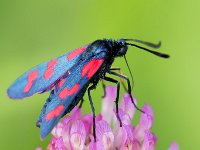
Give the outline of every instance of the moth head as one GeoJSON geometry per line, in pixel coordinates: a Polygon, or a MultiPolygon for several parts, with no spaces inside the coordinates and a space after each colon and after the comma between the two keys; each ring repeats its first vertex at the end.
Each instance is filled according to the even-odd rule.
{"type": "Polygon", "coordinates": [[[156,44],[149,42],[143,41],[136,39],[120,39],[116,41],[116,45],[117,49],[116,56],[125,56],[126,52],[127,52],[128,46],[133,46],[139,48],[141,50],[143,50],[153,54],[162,58],[169,58],[169,55],[167,54],[162,53],[149,49],[150,48],[155,48],[154,49],[160,48],[161,44],[161,42],[160,42],[157,44],[156,44]],[[129,42],[135,42],[133,43],[127,43],[129,42]],[[150,47],[148,48],[146,48],[146,47],[150,47]],[[143,46],[147,46],[145,47],[143,46]]]}
{"type": "Polygon", "coordinates": [[[116,56],[124,56],[126,54],[128,47],[124,39],[120,39],[116,41],[116,56]]]}

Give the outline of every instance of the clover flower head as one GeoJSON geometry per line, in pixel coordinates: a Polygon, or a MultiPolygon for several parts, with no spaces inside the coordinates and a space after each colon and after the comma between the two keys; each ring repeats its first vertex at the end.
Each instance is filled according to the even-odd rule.
{"type": "MultiPolygon", "coordinates": [[[[116,116],[116,111],[114,107],[114,103],[116,96],[116,87],[111,86],[107,86],[105,96],[102,101],[102,109],[101,114],[97,115],[96,120],[96,142],[94,141],[93,130],[93,115],[91,114],[82,115],[82,109],[76,106],[71,112],[71,116],[65,116],[62,121],[57,124],[51,132],[53,136],[47,148],[49,150],[117,150],[155,150],[157,141],[157,137],[151,130],[153,124],[154,118],[154,114],[152,109],[150,105],[145,104],[142,109],[146,113],[142,113],[138,124],[133,127],[132,122],[135,113],[135,109],[128,94],[126,93],[123,95],[121,103],[119,107],[119,116],[122,122],[122,126],[121,128],[118,120],[116,116]]],[[[169,150],[178,150],[179,146],[174,142],[170,145],[169,150]]],[[[133,97],[134,102],[137,103],[136,99],[133,97]]]]}

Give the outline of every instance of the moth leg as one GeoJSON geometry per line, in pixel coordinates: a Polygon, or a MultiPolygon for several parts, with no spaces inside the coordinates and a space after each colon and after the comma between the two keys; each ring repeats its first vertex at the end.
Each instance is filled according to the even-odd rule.
{"type": "MultiPolygon", "coordinates": [[[[114,68],[110,68],[110,71],[118,71],[120,75],[121,74],[122,74],[121,68],[117,67],[112,67],[114,68]]],[[[128,92],[128,90],[124,82],[124,79],[122,78],[120,78],[122,84],[125,91],[128,92]]]]}
{"type": "MultiPolygon", "coordinates": [[[[102,79],[102,86],[104,94],[102,97],[103,99],[106,95],[106,88],[105,90],[106,86],[104,82],[104,79],[102,79]]],[[[122,69],[118,67],[113,67],[111,68],[110,69],[110,70],[115,71],[119,71],[120,74],[122,72],[120,70],[122,69]]],[[[125,90],[126,92],[127,90],[126,91],[127,88],[125,86],[123,79],[121,79],[121,81],[125,90]]]]}
{"type": "Polygon", "coordinates": [[[145,113],[143,110],[138,107],[137,106],[135,103],[131,94],[131,86],[130,81],[128,77],[122,75],[115,72],[110,71],[110,72],[107,73],[120,77],[121,78],[122,78],[127,81],[128,86],[128,90],[127,91],[131,99],[131,101],[136,109],[143,113],[145,113]]]}
{"type": "Polygon", "coordinates": [[[93,104],[91,95],[90,91],[95,89],[96,85],[95,84],[91,85],[88,89],[88,96],[90,103],[93,115],[93,133],[95,143],[96,141],[96,130],[95,117],[96,119],[95,113],[95,109],[93,104]]]}
{"type": "Polygon", "coordinates": [[[122,122],[119,116],[118,106],[119,98],[120,84],[120,82],[114,79],[109,77],[108,77],[103,78],[107,81],[114,83],[117,85],[117,94],[115,104],[116,102],[116,113],[117,119],[118,119],[120,123],[120,127],[122,127],[122,122]]]}
{"type": "MultiPolygon", "coordinates": [[[[102,86],[104,93],[105,94],[101,97],[104,98],[106,94],[105,86],[106,88],[106,86],[103,79],[102,80],[102,86]]],[[[121,72],[121,68],[117,67],[111,67],[110,70],[113,71],[119,71],[120,74],[121,72]]],[[[127,90],[126,91],[127,88],[125,86],[123,79],[121,79],[121,81],[125,90],[126,92],[127,90]]]]}
{"type": "Polygon", "coordinates": [[[118,67],[113,67],[109,69],[112,71],[116,71],[114,70],[120,71],[122,69],[118,67]]]}
{"type": "Polygon", "coordinates": [[[85,99],[81,98],[81,101],[79,105],[79,108],[82,108],[82,103],[83,105],[84,100],[85,99]]]}
{"type": "Polygon", "coordinates": [[[106,86],[103,79],[102,78],[102,82],[103,94],[102,98],[105,98],[106,94],[106,86]]]}

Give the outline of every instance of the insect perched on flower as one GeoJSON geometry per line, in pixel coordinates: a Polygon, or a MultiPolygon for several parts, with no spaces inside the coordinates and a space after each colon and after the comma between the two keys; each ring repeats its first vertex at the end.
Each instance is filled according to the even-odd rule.
{"type": "Polygon", "coordinates": [[[127,51],[129,45],[134,46],[151,53],[164,58],[168,58],[168,55],[153,51],[144,47],[131,43],[126,43],[129,41],[136,42],[147,46],[153,48],[159,48],[161,43],[155,44],[134,39],[122,39],[118,40],[104,39],[102,40],[97,40],[92,43],[74,50],[59,57],[49,61],[41,64],[31,69],[25,73],[20,77],[9,87],[7,92],[9,97],[13,99],[20,99],[26,97],[31,96],[36,93],[41,93],[52,90],[51,91],[50,95],[42,109],[42,111],[39,117],[37,122],[37,126],[40,127],[40,132],[41,138],[45,138],[49,134],[53,128],[64,115],[68,113],[82,100],[87,89],[88,91],[88,95],[92,110],[93,114],[93,130],[94,138],[96,141],[95,122],[95,110],[93,105],[92,98],[90,93],[96,86],[100,79],[111,82],[116,83],[117,87],[116,106],[116,114],[121,126],[123,125],[119,116],[118,105],[120,85],[120,82],[112,78],[107,76],[106,73],[122,78],[127,81],[128,87],[127,91],[135,108],[143,112],[142,110],[137,107],[133,100],[131,93],[131,86],[130,82],[128,78],[120,74],[115,72],[115,70],[119,70],[119,68],[112,68],[111,66],[115,58],[123,55],[126,61],[125,55],[127,51]]]}

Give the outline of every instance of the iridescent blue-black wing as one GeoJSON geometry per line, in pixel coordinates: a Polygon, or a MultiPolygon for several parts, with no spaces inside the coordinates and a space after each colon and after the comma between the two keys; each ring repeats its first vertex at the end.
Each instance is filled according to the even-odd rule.
{"type": "Polygon", "coordinates": [[[89,84],[90,84],[90,80],[96,73],[102,65],[104,61],[106,56],[106,52],[102,52],[94,56],[81,61],[71,68],[68,75],[65,79],[63,79],[61,84],[56,90],[56,92],[50,96],[50,100],[48,100],[39,118],[37,123],[40,128],[40,130],[41,138],[45,138],[51,131],[53,128],[64,114],[69,111],[74,103],[74,102],[77,103],[83,96],[89,84]]]}
{"type": "Polygon", "coordinates": [[[88,46],[84,46],[74,50],[59,57],[49,61],[41,64],[31,69],[18,78],[8,89],[7,92],[8,96],[13,99],[19,99],[30,96],[36,93],[41,93],[50,90],[63,75],[67,75],[68,74],[68,70],[78,62],[82,53],[87,47],[88,46]]]}

